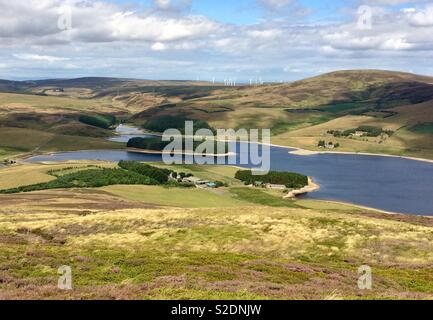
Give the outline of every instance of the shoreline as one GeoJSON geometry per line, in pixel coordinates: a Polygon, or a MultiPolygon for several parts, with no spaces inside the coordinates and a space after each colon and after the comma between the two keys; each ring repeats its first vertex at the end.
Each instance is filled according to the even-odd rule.
{"type": "MultiPolygon", "coordinates": [[[[350,155],[372,156],[381,157],[385,157],[410,160],[433,164],[433,159],[422,158],[418,157],[408,156],[402,156],[389,154],[379,153],[364,152],[344,151],[315,151],[293,146],[281,145],[278,144],[258,142],[258,144],[274,147],[288,149],[290,155],[306,156],[319,155],[323,154],[350,155]]],[[[90,151],[98,151],[98,149],[94,149],[90,150],[62,151],[57,151],[46,153],[39,153],[29,152],[21,154],[16,155],[17,160],[25,160],[34,156],[46,154],[50,155],[50,154],[71,152],[90,151]]],[[[162,137],[162,133],[151,132],[147,130],[139,129],[140,134],[148,135],[158,137],[162,137]]],[[[223,155],[217,155],[213,154],[209,155],[218,157],[225,156],[232,156],[235,154],[230,152],[223,155]]],[[[123,150],[121,149],[100,149],[100,151],[123,150]]],[[[129,128],[136,128],[127,124],[122,124],[120,125],[129,128]]],[[[122,136],[122,132],[115,132],[115,136],[122,136]]],[[[164,154],[162,153],[157,153],[152,151],[146,154],[164,154]]],[[[229,142],[232,142],[236,140],[226,140],[229,142]]],[[[187,155],[194,155],[192,154],[184,154],[187,155]]],[[[125,149],[128,151],[128,148],[125,149]]]]}
{"type": "Polygon", "coordinates": [[[294,149],[293,151],[289,150],[289,154],[301,156],[308,156],[324,154],[348,155],[355,155],[370,156],[383,157],[403,159],[422,162],[429,163],[433,164],[433,160],[431,159],[407,156],[401,156],[389,154],[374,153],[362,152],[338,151],[313,151],[296,147],[270,144],[270,146],[288,149],[294,149]]]}
{"type": "Polygon", "coordinates": [[[309,176],[308,179],[308,185],[300,189],[293,190],[289,192],[287,192],[289,193],[282,198],[286,199],[297,199],[297,197],[303,195],[317,191],[320,189],[320,185],[314,182],[313,178],[309,176]]]}
{"type": "Polygon", "coordinates": [[[207,154],[192,152],[182,152],[184,151],[176,152],[172,152],[162,151],[150,150],[134,148],[126,148],[127,153],[128,152],[135,153],[147,154],[166,155],[170,155],[172,154],[177,155],[194,156],[198,156],[223,157],[227,157],[236,155],[237,154],[231,152],[223,154],[207,154]]]}
{"type": "MultiPolygon", "coordinates": [[[[267,146],[280,148],[287,149],[289,154],[301,156],[308,156],[324,154],[348,155],[358,155],[369,156],[384,157],[404,159],[409,160],[422,162],[429,163],[433,164],[433,159],[422,158],[409,156],[402,156],[389,154],[377,153],[361,152],[339,151],[315,151],[292,146],[280,145],[271,143],[253,142],[258,144],[267,146]]],[[[236,140],[228,140],[228,142],[233,142],[236,140]]]]}
{"type": "MultiPolygon", "coordinates": [[[[361,152],[350,152],[328,151],[312,151],[296,147],[280,145],[270,143],[266,143],[257,142],[260,144],[287,150],[289,154],[301,156],[309,156],[321,154],[353,155],[397,158],[433,164],[433,160],[421,158],[405,156],[401,156],[386,154],[380,154],[361,152]]],[[[91,152],[123,151],[127,152],[147,154],[163,154],[165,153],[156,151],[128,148],[120,148],[118,149],[95,149],[91,150],[59,151],[54,151],[45,153],[41,152],[31,152],[19,155],[18,154],[19,162],[28,162],[27,160],[35,156],[44,155],[52,156],[58,153],[62,153],[91,152]]],[[[322,199],[324,200],[318,199],[317,200],[333,203],[345,204],[350,206],[381,213],[397,215],[411,215],[427,217],[432,217],[419,214],[414,214],[398,212],[392,212],[375,208],[359,205],[343,201],[337,201],[322,199]]],[[[309,181],[309,185],[299,190],[292,191],[292,198],[304,194],[316,191],[320,189],[320,185],[314,183],[313,178],[309,177],[314,186],[310,185],[310,179],[309,181]]],[[[218,154],[209,155],[216,157],[226,157],[234,154],[232,153],[216,155],[218,154]]],[[[193,151],[192,153],[180,153],[178,154],[190,155],[194,155],[193,151]]],[[[5,167],[0,166],[0,169],[4,169],[5,167]]],[[[144,132],[144,134],[149,134],[148,132],[144,132]]],[[[48,160],[46,161],[50,162],[52,161],[48,160]]]]}
{"type": "MultiPolygon", "coordinates": [[[[34,157],[43,156],[53,156],[53,155],[62,153],[63,154],[73,153],[82,152],[95,152],[99,151],[104,152],[123,151],[127,151],[124,149],[83,149],[85,150],[65,151],[59,151],[39,152],[22,154],[18,157],[13,160],[17,160],[17,162],[25,162],[29,159],[34,157]]],[[[108,161],[100,160],[103,162],[110,162],[108,161]]],[[[90,160],[88,161],[92,161],[94,160],[90,160]]]]}
{"type": "MultiPolygon", "coordinates": [[[[317,201],[334,204],[341,204],[350,206],[361,209],[368,210],[374,212],[392,215],[415,216],[428,218],[433,219],[433,216],[424,215],[420,214],[414,214],[388,211],[377,208],[370,207],[344,201],[333,200],[319,199],[307,199],[310,200],[317,201]]],[[[311,184],[303,188],[310,188],[309,191],[298,194],[290,199],[294,200],[303,200],[296,197],[303,194],[314,192],[317,191],[322,187],[317,183],[315,183],[312,177],[309,177],[309,183],[311,180],[311,184]]],[[[47,160],[40,162],[41,164],[62,163],[68,163],[91,162],[109,162],[111,161],[97,160],[76,160],[54,161],[47,160]]],[[[81,150],[77,152],[84,151],[120,151],[118,150],[81,150]]],[[[52,155],[60,152],[48,152],[50,153],[45,153],[45,155],[52,155]]],[[[229,166],[238,169],[244,169],[246,168],[235,166],[229,166]]],[[[68,151],[62,153],[74,153],[78,151],[68,151]]],[[[0,167],[0,169],[10,168],[8,166],[0,167]]],[[[31,163],[30,161],[26,163],[31,163]]],[[[286,198],[289,199],[289,197],[286,198]]]]}
{"type": "MultiPolygon", "coordinates": [[[[260,144],[269,146],[274,147],[287,149],[289,154],[293,155],[302,156],[308,156],[324,154],[349,155],[355,155],[370,156],[403,159],[433,164],[433,159],[419,158],[418,157],[402,156],[387,154],[381,154],[362,152],[355,152],[333,151],[313,151],[296,147],[290,146],[286,146],[274,144],[266,144],[260,143],[260,144]]],[[[36,153],[27,153],[16,155],[15,160],[20,160],[24,161],[32,157],[42,155],[51,155],[59,153],[91,152],[100,151],[128,151],[126,147],[125,149],[90,149],[86,150],[64,151],[56,151],[36,153]]],[[[222,155],[217,156],[231,156],[236,155],[233,153],[229,153],[222,155]]]]}
{"type": "MultiPolygon", "coordinates": [[[[377,153],[346,151],[317,151],[305,149],[299,147],[282,145],[275,144],[271,143],[267,144],[266,143],[258,142],[259,144],[274,147],[289,149],[293,149],[294,150],[289,150],[289,154],[297,155],[302,156],[308,156],[322,154],[360,155],[368,156],[372,156],[387,157],[404,159],[423,162],[429,163],[433,163],[433,159],[422,158],[418,157],[406,156],[393,155],[391,154],[377,153]]],[[[162,136],[162,134],[143,131],[145,135],[146,134],[158,136],[162,136]]],[[[233,142],[236,140],[226,140],[229,142],[233,142]]]]}

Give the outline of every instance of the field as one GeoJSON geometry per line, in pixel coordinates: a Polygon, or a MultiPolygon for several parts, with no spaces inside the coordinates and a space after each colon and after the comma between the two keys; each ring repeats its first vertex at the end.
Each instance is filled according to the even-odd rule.
{"type": "MultiPolygon", "coordinates": [[[[204,177],[223,177],[231,183],[229,188],[188,192],[183,189],[133,186],[114,186],[97,189],[43,191],[11,195],[0,195],[0,299],[55,299],[59,298],[102,299],[363,299],[379,298],[394,299],[431,298],[433,294],[432,280],[433,246],[433,221],[427,218],[396,215],[388,215],[344,205],[310,200],[290,201],[281,199],[277,194],[244,187],[233,178],[235,168],[185,166],[176,169],[204,177]],[[362,291],[357,288],[358,267],[367,263],[373,268],[374,288],[370,291],[362,291]],[[73,291],[57,290],[58,268],[64,265],[72,267],[73,291]]],[[[48,171],[73,167],[79,170],[91,165],[112,167],[114,164],[99,162],[70,162],[59,164],[26,164],[0,169],[1,188],[49,181],[48,171]]]]}
{"type": "Polygon", "coordinates": [[[96,165],[102,167],[110,168],[114,167],[114,164],[103,162],[66,162],[59,164],[20,164],[10,167],[2,168],[1,173],[0,190],[41,183],[52,181],[55,177],[47,173],[51,170],[62,170],[66,168],[76,168],[75,170],[85,169],[90,165],[96,165]]]}
{"type": "Polygon", "coordinates": [[[13,157],[21,153],[19,149],[10,148],[6,147],[7,148],[0,148],[0,161],[4,160],[10,157],[13,157]]]}
{"type": "Polygon", "coordinates": [[[128,186],[109,186],[102,189],[107,192],[129,200],[139,201],[155,205],[175,207],[198,208],[204,208],[209,207],[218,208],[242,206],[248,204],[234,198],[229,192],[212,192],[207,190],[197,189],[192,189],[169,188],[150,186],[136,186],[132,187],[128,186]]]}
{"type": "Polygon", "coordinates": [[[125,147],[125,144],[119,143],[111,142],[103,138],[99,138],[91,137],[56,134],[39,130],[22,128],[0,127],[0,157],[5,159],[18,156],[34,154],[45,152],[65,151],[88,150],[94,149],[98,150],[109,149],[120,149],[125,147]]]}
{"type": "MultiPolygon", "coordinates": [[[[433,220],[425,217],[392,215],[338,203],[310,200],[285,200],[281,191],[247,187],[234,177],[239,168],[211,166],[170,166],[151,164],[211,181],[220,181],[228,185],[217,189],[200,189],[171,186],[115,185],[99,188],[46,190],[0,196],[0,299],[417,299],[433,299],[433,220]],[[73,291],[64,291],[57,288],[58,268],[66,265],[72,268],[73,291]],[[373,272],[373,290],[358,289],[358,267],[369,264],[373,272]]],[[[16,159],[19,163],[9,166],[0,165],[0,190],[48,182],[56,178],[48,173],[52,170],[66,174],[88,169],[90,165],[115,169],[114,163],[89,161],[30,164],[19,160],[25,156],[49,152],[100,149],[124,149],[126,144],[107,141],[114,130],[83,123],[80,119],[116,117],[116,123],[125,122],[141,126],[151,118],[162,115],[180,116],[206,121],[215,128],[272,128],[272,143],[319,151],[318,141],[340,143],[339,151],[382,153],[433,159],[433,82],[431,78],[402,73],[379,71],[343,71],[287,84],[229,87],[205,83],[91,78],[10,83],[0,91],[0,160],[16,159]],[[367,125],[393,132],[375,137],[336,137],[328,132],[350,130],[367,125]]]]}
{"type": "MultiPolygon", "coordinates": [[[[0,96],[0,105],[2,106],[2,110],[18,110],[24,112],[28,111],[45,112],[52,112],[56,113],[62,110],[80,111],[88,109],[95,105],[94,101],[83,99],[77,99],[66,97],[38,96],[40,95],[21,94],[3,93],[0,96]]],[[[100,106],[104,106],[102,101],[98,101],[100,106]]],[[[105,107],[109,106],[107,103],[105,107]]]]}

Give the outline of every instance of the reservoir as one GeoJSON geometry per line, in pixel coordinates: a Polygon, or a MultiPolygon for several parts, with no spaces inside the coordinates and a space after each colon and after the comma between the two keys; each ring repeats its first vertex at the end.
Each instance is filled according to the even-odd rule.
{"type": "MultiPolygon", "coordinates": [[[[277,171],[298,172],[312,177],[321,187],[319,191],[306,195],[305,198],[346,202],[387,211],[400,213],[433,216],[433,163],[395,157],[343,154],[317,154],[306,156],[290,154],[291,149],[279,147],[271,147],[271,169],[277,171]]],[[[122,160],[131,160],[147,162],[161,162],[161,155],[140,154],[123,151],[105,150],[107,151],[85,151],[58,153],[50,155],[36,156],[28,159],[29,162],[81,160],[99,160],[116,162],[122,160]]],[[[123,142],[137,136],[150,136],[139,132],[131,132],[123,128],[121,134],[115,141],[123,142]]],[[[241,165],[247,168],[251,166],[241,165]]]]}

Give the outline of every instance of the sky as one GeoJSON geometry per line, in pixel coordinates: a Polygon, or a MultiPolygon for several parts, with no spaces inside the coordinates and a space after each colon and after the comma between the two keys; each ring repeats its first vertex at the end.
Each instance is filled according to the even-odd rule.
{"type": "Polygon", "coordinates": [[[68,0],[0,0],[0,79],[20,80],[95,76],[145,79],[223,81],[228,78],[242,83],[260,79],[271,82],[287,82],[337,70],[358,69],[383,69],[433,75],[433,0],[242,0],[68,0]]]}

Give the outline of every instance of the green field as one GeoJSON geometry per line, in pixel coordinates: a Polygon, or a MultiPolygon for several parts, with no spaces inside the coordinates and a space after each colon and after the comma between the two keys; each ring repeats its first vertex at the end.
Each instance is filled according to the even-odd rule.
{"type": "Polygon", "coordinates": [[[239,184],[240,182],[234,178],[235,174],[239,169],[234,167],[229,166],[207,165],[167,165],[160,163],[151,163],[151,165],[180,172],[195,174],[193,175],[205,180],[214,181],[220,181],[231,184],[239,184]]]}
{"type": "Polygon", "coordinates": [[[13,157],[21,153],[25,152],[25,150],[21,150],[16,148],[4,147],[0,147],[0,161],[13,157]]]}
{"type": "Polygon", "coordinates": [[[269,194],[269,193],[259,189],[246,188],[244,187],[242,188],[238,187],[233,189],[232,187],[231,192],[236,195],[243,200],[254,204],[272,207],[289,207],[293,208],[298,206],[293,202],[289,201],[277,196],[269,194]]]}
{"type": "Polygon", "coordinates": [[[105,191],[129,200],[139,201],[151,204],[166,206],[190,208],[215,208],[234,207],[247,206],[248,202],[241,201],[232,196],[229,192],[197,189],[168,188],[153,186],[108,186],[101,189],[105,191]]]}

